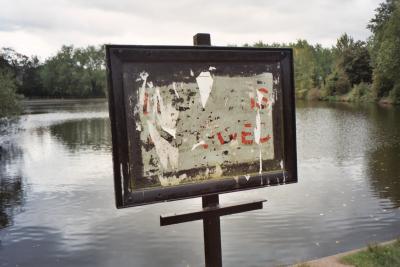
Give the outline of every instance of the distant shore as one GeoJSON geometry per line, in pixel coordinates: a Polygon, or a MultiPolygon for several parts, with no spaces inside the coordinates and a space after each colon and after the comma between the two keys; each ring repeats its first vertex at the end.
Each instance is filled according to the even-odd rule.
{"type": "Polygon", "coordinates": [[[49,103],[64,103],[83,102],[87,101],[94,102],[100,102],[107,101],[107,98],[23,98],[21,101],[22,104],[37,105],[39,105],[49,103]]]}

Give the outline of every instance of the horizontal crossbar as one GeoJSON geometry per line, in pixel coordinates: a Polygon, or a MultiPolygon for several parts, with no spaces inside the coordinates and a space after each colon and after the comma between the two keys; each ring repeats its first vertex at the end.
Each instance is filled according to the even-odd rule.
{"type": "Polygon", "coordinates": [[[254,210],[261,209],[263,208],[263,204],[266,200],[262,199],[260,200],[254,200],[256,201],[238,203],[225,205],[219,205],[212,207],[207,207],[197,211],[187,213],[183,213],[170,215],[160,215],[160,225],[163,226],[187,222],[198,220],[200,220],[211,217],[216,217],[238,213],[254,210]]]}

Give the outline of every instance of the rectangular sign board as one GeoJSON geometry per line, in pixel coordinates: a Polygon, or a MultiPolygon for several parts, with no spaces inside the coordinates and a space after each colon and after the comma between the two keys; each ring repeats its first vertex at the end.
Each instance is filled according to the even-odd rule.
{"type": "Polygon", "coordinates": [[[219,193],[297,182],[294,94],[292,49],[218,47],[204,46],[193,47],[181,46],[130,46],[108,45],[106,49],[109,90],[108,94],[113,144],[114,180],[117,208],[219,193]]]}

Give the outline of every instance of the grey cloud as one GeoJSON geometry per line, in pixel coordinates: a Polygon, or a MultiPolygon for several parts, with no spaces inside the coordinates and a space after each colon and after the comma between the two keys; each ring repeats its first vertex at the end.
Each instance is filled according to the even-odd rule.
{"type": "Polygon", "coordinates": [[[267,0],[229,0],[209,1],[181,0],[167,1],[163,0],[149,1],[121,0],[117,1],[95,0],[87,0],[53,1],[49,0],[21,1],[16,0],[12,1],[0,0],[0,33],[21,31],[32,33],[48,42],[71,43],[79,44],[91,42],[103,42],[109,40],[113,42],[134,42],[148,43],[153,42],[171,44],[180,43],[189,36],[199,31],[207,31],[215,35],[220,42],[241,44],[261,40],[271,42],[294,41],[298,38],[303,38],[328,45],[332,45],[340,34],[346,32],[358,39],[366,39],[369,34],[365,27],[369,20],[373,15],[373,11],[381,0],[339,0],[333,1],[309,0],[301,1],[289,0],[285,1],[267,0]]]}

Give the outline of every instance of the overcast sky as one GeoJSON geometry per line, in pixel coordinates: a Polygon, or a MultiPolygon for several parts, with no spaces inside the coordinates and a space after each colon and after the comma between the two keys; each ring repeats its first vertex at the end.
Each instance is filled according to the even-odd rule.
{"type": "Polygon", "coordinates": [[[211,32],[212,44],[219,45],[253,43],[259,40],[270,43],[275,42],[291,42],[300,38],[327,46],[333,45],[339,35],[346,32],[356,39],[364,40],[371,34],[365,27],[374,14],[374,10],[382,0],[221,0],[208,1],[194,0],[144,0],[140,1],[134,0],[34,0],[30,1],[8,0],[0,0],[0,47],[11,47],[22,53],[29,55],[37,54],[42,59],[55,54],[62,44],[71,44],[78,46],[107,43],[118,44],[165,44],[192,45],[192,35],[198,32],[211,32]]]}

